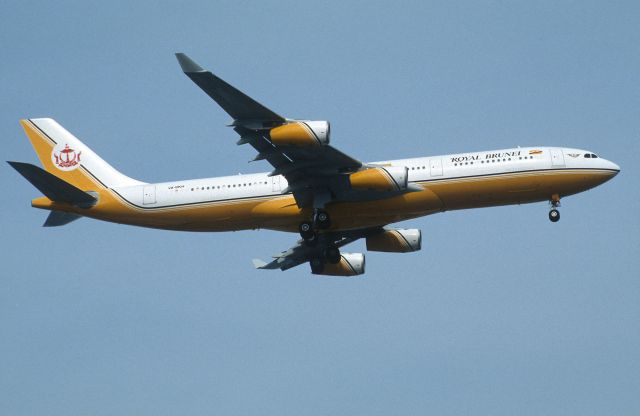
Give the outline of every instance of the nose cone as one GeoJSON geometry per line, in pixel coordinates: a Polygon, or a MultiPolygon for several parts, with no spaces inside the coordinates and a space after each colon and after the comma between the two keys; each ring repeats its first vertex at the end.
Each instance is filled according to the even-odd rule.
{"type": "Polygon", "coordinates": [[[620,166],[615,163],[605,159],[601,159],[601,164],[602,168],[606,170],[607,173],[603,175],[601,179],[602,183],[606,182],[614,178],[620,171],[620,166]]]}
{"type": "Polygon", "coordinates": [[[606,160],[607,169],[611,169],[611,170],[615,171],[614,176],[618,174],[620,171],[620,166],[615,163],[608,160],[606,160]]]}

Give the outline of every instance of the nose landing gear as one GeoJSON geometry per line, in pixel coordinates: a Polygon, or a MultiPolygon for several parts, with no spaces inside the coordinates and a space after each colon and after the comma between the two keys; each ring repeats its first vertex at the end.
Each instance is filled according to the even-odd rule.
{"type": "Polygon", "coordinates": [[[549,220],[554,223],[559,221],[560,219],[560,213],[557,208],[560,206],[560,198],[558,194],[554,194],[550,200],[551,208],[549,212],[549,220]]]}

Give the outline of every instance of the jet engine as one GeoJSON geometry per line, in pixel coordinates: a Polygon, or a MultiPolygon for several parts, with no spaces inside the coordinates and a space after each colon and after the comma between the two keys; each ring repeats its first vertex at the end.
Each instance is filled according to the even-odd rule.
{"type": "Polygon", "coordinates": [[[418,229],[390,229],[368,237],[366,237],[366,246],[368,251],[390,252],[401,253],[418,251],[421,250],[421,231],[418,229]]]}
{"type": "Polygon", "coordinates": [[[385,167],[379,167],[371,168],[352,173],[349,177],[349,181],[352,189],[366,191],[370,190],[375,191],[399,191],[406,190],[408,185],[408,171],[407,167],[401,166],[389,166],[385,167]]]}
{"type": "Polygon", "coordinates": [[[296,121],[276,127],[270,130],[270,140],[277,146],[295,146],[302,147],[322,145],[328,145],[330,141],[330,123],[327,121],[296,121]]]}
{"type": "Polygon", "coordinates": [[[361,253],[341,253],[341,257],[338,263],[334,264],[318,259],[313,259],[311,262],[311,269],[313,274],[321,275],[340,276],[355,276],[364,274],[365,270],[365,256],[361,253]]]}

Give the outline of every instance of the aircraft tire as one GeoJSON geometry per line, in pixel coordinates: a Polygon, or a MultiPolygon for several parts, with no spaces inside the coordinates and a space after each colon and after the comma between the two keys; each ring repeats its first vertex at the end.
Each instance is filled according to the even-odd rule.
{"type": "Polygon", "coordinates": [[[340,262],[341,258],[341,256],[340,252],[338,248],[334,246],[330,246],[326,249],[325,254],[325,256],[328,262],[332,264],[336,264],[340,262]]]}
{"type": "Polygon", "coordinates": [[[315,274],[321,274],[324,270],[324,263],[322,259],[318,258],[312,258],[309,262],[311,269],[312,273],[315,274]]]}
{"type": "Polygon", "coordinates": [[[302,238],[306,240],[314,235],[313,224],[310,222],[306,221],[299,224],[299,232],[302,238]]]}
{"type": "Polygon", "coordinates": [[[318,210],[314,217],[314,222],[320,230],[321,229],[327,229],[331,226],[331,222],[329,214],[325,211],[321,210],[318,210]]]}
{"type": "Polygon", "coordinates": [[[306,246],[310,247],[314,247],[317,245],[318,241],[318,236],[314,231],[312,234],[308,235],[305,238],[303,235],[304,242],[306,246]]]}
{"type": "Polygon", "coordinates": [[[550,212],[549,210],[549,218],[551,222],[558,222],[560,218],[560,213],[558,210],[554,209],[553,208],[550,212]]]}

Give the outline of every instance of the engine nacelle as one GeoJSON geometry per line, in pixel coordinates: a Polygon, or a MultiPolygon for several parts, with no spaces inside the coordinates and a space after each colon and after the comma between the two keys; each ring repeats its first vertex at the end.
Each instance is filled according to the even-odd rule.
{"type": "Polygon", "coordinates": [[[371,168],[352,173],[349,177],[349,181],[352,189],[366,191],[399,191],[406,190],[408,185],[408,171],[407,167],[401,166],[390,166],[386,167],[379,167],[371,168]]]}
{"type": "Polygon", "coordinates": [[[277,146],[295,146],[302,147],[324,145],[330,144],[330,123],[327,121],[296,121],[276,127],[270,130],[270,140],[277,146]]]}
{"type": "Polygon", "coordinates": [[[392,230],[386,230],[380,233],[367,237],[366,238],[366,246],[368,251],[390,252],[401,253],[418,251],[421,250],[421,231],[417,229],[394,229],[392,230]]]}
{"type": "Polygon", "coordinates": [[[355,276],[364,274],[365,270],[365,256],[361,253],[341,253],[341,260],[336,264],[325,262],[318,267],[314,267],[312,262],[312,273],[319,275],[342,276],[355,276]]]}

